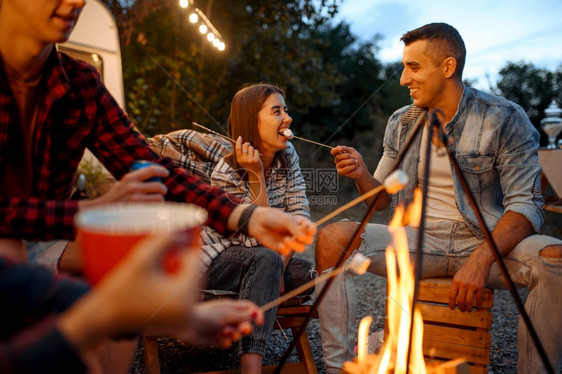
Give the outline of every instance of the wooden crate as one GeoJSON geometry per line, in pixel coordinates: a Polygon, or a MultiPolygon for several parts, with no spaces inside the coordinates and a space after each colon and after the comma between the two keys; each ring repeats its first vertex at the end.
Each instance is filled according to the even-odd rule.
{"type": "Polygon", "coordinates": [[[423,352],[428,363],[441,362],[459,358],[465,359],[469,364],[470,373],[487,373],[490,357],[491,328],[492,322],[493,289],[484,289],[482,306],[473,309],[470,313],[462,312],[457,309],[451,311],[448,305],[449,291],[451,283],[451,278],[432,278],[420,281],[418,296],[418,305],[421,311],[424,322],[423,352]]]}

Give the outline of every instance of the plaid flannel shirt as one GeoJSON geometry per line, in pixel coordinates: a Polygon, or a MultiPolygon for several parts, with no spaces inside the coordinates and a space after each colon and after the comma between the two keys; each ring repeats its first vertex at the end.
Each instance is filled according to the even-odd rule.
{"type": "MultiPolygon", "coordinates": [[[[157,162],[170,170],[170,175],[163,180],[168,189],[167,200],[188,202],[205,208],[209,214],[208,224],[223,234],[229,234],[226,224],[229,216],[237,203],[223,191],[210,186],[177,165],[170,158],[162,158],[148,146],[145,138],[139,133],[100,80],[99,75],[90,65],[53,51],[43,73],[44,96],[40,99],[33,145],[33,198],[26,200],[0,196],[0,237],[16,237],[33,240],[72,239],[75,234],[73,218],[78,209],[78,202],[67,200],[71,195],[74,177],[85,148],[89,149],[113,175],[117,180],[127,173],[134,161],[142,159],[157,162]]],[[[7,144],[11,139],[11,128],[18,125],[18,109],[9,84],[3,63],[0,58],[0,175],[3,175],[4,160],[11,155],[6,153],[7,144]]]]}

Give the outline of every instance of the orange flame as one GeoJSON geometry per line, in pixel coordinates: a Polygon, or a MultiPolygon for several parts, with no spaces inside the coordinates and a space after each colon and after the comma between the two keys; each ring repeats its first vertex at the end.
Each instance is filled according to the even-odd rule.
{"type": "MultiPolygon", "coordinates": [[[[389,372],[400,373],[406,372],[410,327],[410,314],[412,306],[415,281],[413,265],[410,260],[407,238],[402,224],[406,220],[412,226],[418,225],[421,208],[421,192],[416,189],[414,203],[406,218],[403,207],[398,207],[389,227],[392,239],[386,251],[388,294],[389,299],[388,306],[388,336],[383,347],[381,362],[377,370],[372,372],[381,374],[389,372]]],[[[415,373],[426,374],[426,369],[422,351],[423,330],[423,323],[420,310],[416,308],[414,314],[414,329],[412,337],[410,372],[415,373]]]]}
{"type": "MultiPolygon", "coordinates": [[[[386,251],[388,294],[388,335],[385,339],[381,354],[373,355],[366,355],[367,333],[371,320],[369,316],[361,320],[358,349],[359,356],[356,363],[346,363],[343,370],[347,372],[376,374],[397,373],[405,373],[408,365],[407,360],[411,319],[410,314],[412,307],[415,282],[413,265],[410,261],[407,239],[403,224],[418,227],[421,214],[421,192],[416,190],[413,204],[405,214],[403,207],[398,207],[389,227],[392,239],[386,251]]],[[[412,334],[412,343],[409,372],[413,374],[426,374],[427,370],[425,365],[422,346],[423,340],[423,323],[420,310],[416,308],[414,314],[414,326],[412,334]]]]}

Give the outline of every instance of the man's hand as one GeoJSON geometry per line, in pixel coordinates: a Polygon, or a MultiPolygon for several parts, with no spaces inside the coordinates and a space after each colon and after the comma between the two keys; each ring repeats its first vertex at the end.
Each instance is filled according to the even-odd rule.
{"type": "MultiPolygon", "coordinates": [[[[482,243],[471,255],[467,261],[454,276],[449,295],[449,305],[451,309],[455,309],[455,301],[461,311],[470,311],[473,305],[481,305],[484,288],[489,276],[490,270],[495,258],[487,243],[482,243]]],[[[530,222],[521,214],[511,211],[507,211],[498,222],[492,233],[492,236],[500,256],[504,257],[521,241],[530,235],[534,234],[534,230],[530,222]]]]}
{"type": "Polygon", "coordinates": [[[336,168],[339,174],[355,180],[365,178],[365,176],[370,176],[369,172],[364,162],[362,157],[354,148],[345,146],[338,146],[331,150],[331,153],[334,157],[336,168]]]}
{"type": "Polygon", "coordinates": [[[487,281],[493,261],[491,255],[484,253],[482,248],[487,248],[487,246],[479,248],[474,252],[463,266],[458,270],[453,279],[449,294],[449,305],[452,311],[455,309],[455,305],[458,305],[460,311],[465,312],[470,312],[473,306],[478,306],[482,305],[483,291],[487,281]]]}
{"type": "Polygon", "coordinates": [[[251,302],[246,300],[235,300],[223,299],[221,300],[213,300],[197,304],[192,308],[187,321],[187,328],[177,336],[179,338],[193,344],[206,345],[214,345],[227,348],[234,342],[239,340],[241,336],[250,334],[253,328],[253,324],[257,324],[262,325],[264,317],[258,306],[251,302]]]}
{"type": "Polygon", "coordinates": [[[133,171],[124,175],[122,179],[118,181],[103,195],[95,199],[89,200],[80,200],[78,209],[82,209],[98,205],[124,201],[147,202],[160,202],[164,201],[164,196],[168,193],[167,188],[162,182],[145,182],[145,180],[155,177],[166,177],[170,174],[166,168],[160,165],[151,165],[151,166],[133,171]]]}
{"type": "Polygon", "coordinates": [[[259,241],[263,245],[283,255],[289,254],[291,250],[298,252],[303,252],[306,246],[313,243],[317,228],[314,224],[304,217],[300,216],[294,216],[273,208],[268,208],[258,207],[253,213],[250,218],[248,226],[248,233],[259,241]]]}
{"type": "MultiPolygon", "coordinates": [[[[331,150],[337,170],[339,174],[354,180],[358,189],[359,194],[362,195],[381,185],[369,172],[367,167],[364,162],[362,156],[354,148],[345,146],[338,146],[331,150]]],[[[386,191],[381,191],[378,198],[377,210],[385,209],[389,204],[390,200],[386,191]]],[[[367,206],[370,206],[376,197],[372,197],[364,201],[367,206]]]]}

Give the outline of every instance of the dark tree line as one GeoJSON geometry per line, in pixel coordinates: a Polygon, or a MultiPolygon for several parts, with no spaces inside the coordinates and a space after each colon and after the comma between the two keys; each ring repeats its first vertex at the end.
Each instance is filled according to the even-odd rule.
{"type": "Polygon", "coordinates": [[[510,62],[499,72],[500,78],[497,83],[497,88],[492,92],[501,95],[521,105],[525,110],[534,126],[538,129],[541,134],[541,145],[547,145],[547,137],[540,127],[540,121],[545,117],[544,110],[549,106],[553,99],[557,102],[558,106],[562,108],[562,63],[555,72],[535,67],[532,63],[519,62],[519,63],[510,62]]]}
{"type": "Polygon", "coordinates": [[[143,0],[129,1],[103,0],[117,18],[121,41],[127,110],[137,126],[143,133],[150,135],[191,127],[191,122],[195,121],[219,130],[224,129],[232,96],[243,83],[265,81],[278,84],[285,89],[296,132],[322,140],[350,139],[363,131],[377,131],[381,137],[387,116],[396,108],[409,102],[407,91],[399,87],[399,69],[397,65],[385,66],[376,58],[378,36],[367,42],[360,42],[345,23],[334,25],[330,21],[337,11],[338,0],[236,1],[196,0],[195,5],[205,13],[223,36],[227,48],[223,53],[211,46],[187,20],[189,10],[180,9],[177,0],[143,0]]]}
{"type": "MultiPolygon", "coordinates": [[[[285,89],[296,133],[333,144],[365,138],[366,132],[378,151],[388,116],[396,109],[410,102],[408,91],[399,85],[401,63],[383,64],[376,57],[382,35],[377,35],[368,41],[360,41],[345,23],[333,24],[331,20],[338,10],[339,0],[290,0],[280,1],[258,0],[235,1],[213,0],[196,0],[194,5],[203,11],[222,35],[227,48],[223,53],[211,46],[187,19],[190,10],[180,8],[177,0],[102,0],[115,15],[120,32],[127,111],[139,129],[148,136],[189,127],[195,121],[224,132],[231,98],[243,83],[263,81],[276,83],[285,89]]],[[[500,72],[500,79],[491,92],[505,96],[521,105],[538,128],[546,108],[554,97],[562,104],[562,66],[554,73],[522,62],[507,64],[500,72]]]]}

